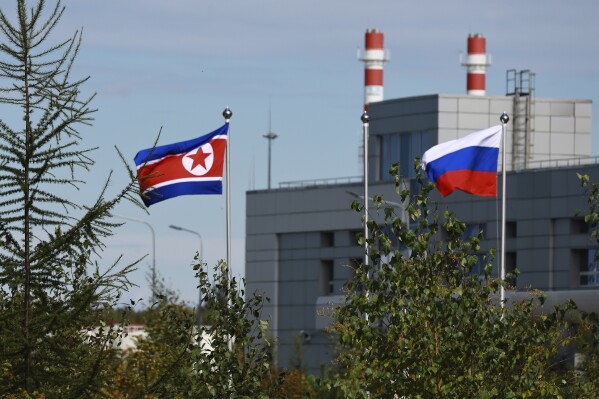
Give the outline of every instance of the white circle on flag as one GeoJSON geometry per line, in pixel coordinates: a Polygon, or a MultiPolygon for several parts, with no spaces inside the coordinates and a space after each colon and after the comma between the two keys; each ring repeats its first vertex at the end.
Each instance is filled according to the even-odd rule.
{"type": "Polygon", "coordinates": [[[214,160],[213,148],[210,143],[207,143],[189,152],[183,156],[182,161],[183,167],[192,174],[197,176],[201,176],[207,173],[212,167],[214,160]]]}

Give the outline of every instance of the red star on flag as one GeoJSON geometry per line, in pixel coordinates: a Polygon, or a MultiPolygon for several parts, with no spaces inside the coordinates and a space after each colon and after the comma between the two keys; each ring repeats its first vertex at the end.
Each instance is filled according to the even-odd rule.
{"type": "Polygon", "coordinates": [[[213,154],[211,153],[204,153],[202,148],[200,147],[196,153],[191,155],[187,155],[188,158],[192,158],[193,162],[192,166],[190,170],[193,170],[198,164],[202,166],[206,170],[206,166],[205,159],[211,155],[213,154]]]}

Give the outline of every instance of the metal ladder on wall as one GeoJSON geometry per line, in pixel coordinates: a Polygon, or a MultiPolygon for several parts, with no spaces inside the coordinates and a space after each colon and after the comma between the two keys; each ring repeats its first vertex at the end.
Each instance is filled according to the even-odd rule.
{"type": "Polygon", "coordinates": [[[534,119],[534,86],[535,74],[529,70],[516,71],[514,68],[506,71],[506,96],[513,96],[512,127],[512,170],[525,169],[532,158],[531,154],[533,145],[534,119]]]}

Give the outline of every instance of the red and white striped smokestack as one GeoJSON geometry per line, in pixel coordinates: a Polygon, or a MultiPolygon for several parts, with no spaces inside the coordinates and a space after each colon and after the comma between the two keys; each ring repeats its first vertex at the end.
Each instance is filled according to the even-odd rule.
{"type": "Polygon", "coordinates": [[[383,64],[389,60],[388,51],[384,49],[384,37],[383,33],[375,29],[368,29],[365,34],[365,48],[364,55],[360,54],[360,50],[358,48],[358,59],[365,63],[365,81],[364,104],[364,110],[367,110],[369,103],[381,101],[384,99],[383,88],[383,64]]]}
{"type": "Polygon", "coordinates": [[[467,94],[471,95],[482,96],[486,95],[486,67],[491,65],[491,56],[486,54],[486,39],[480,34],[470,34],[468,38],[467,45],[468,52],[466,61],[461,64],[467,67],[467,94]]]}

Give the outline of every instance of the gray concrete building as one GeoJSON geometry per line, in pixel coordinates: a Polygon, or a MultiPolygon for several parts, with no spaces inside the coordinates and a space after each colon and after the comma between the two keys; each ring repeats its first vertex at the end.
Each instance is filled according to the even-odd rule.
{"type": "MultiPolygon", "coordinates": [[[[588,228],[576,211],[587,207],[586,199],[576,174],[589,174],[594,181],[599,181],[599,164],[591,156],[591,100],[535,99],[530,92],[515,89],[511,96],[476,96],[439,94],[389,100],[369,105],[370,125],[369,155],[369,195],[380,194],[390,201],[398,201],[387,171],[390,165],[399,161],[402,166],[402,177],[413,187],[413,160],[432,146],[499,123],[499,117],[505,110],[511,117],[507,132],[506,157],[507,183],[506,268],[521,270],[512,297],[531,287],[547,291],[551,304],[571,297],[586,310],[595,310],[599,301],[599,268],[593,258],[599,246],[590,240],[588,228]]],[[[271,319],[271,332],[279,341],[277,356],[279,365],[287,366],[301,346],[303,362],[309,373],[319,373],[321,364],[329,361],[334,350],[325,328],[330,320],[321,310],[328,305],[343,301],[343,285],[363,259],[364,252],[354,238],[362,230],[361,215],[350,209],[352,201],[363,194],[363,178],[355,177],[280,184],[278,189],[249,191],[246,195],[246,292],[264,292],[272,300],[264,309],[264,315],[271,319]]],[[[475,197],[459,191],[445,198],[435,195],[441,209],[451,209],[475,234],[481,228],[484,232],[481,254],[492,247],[499,248],[501,198],[475,197]]]]}

